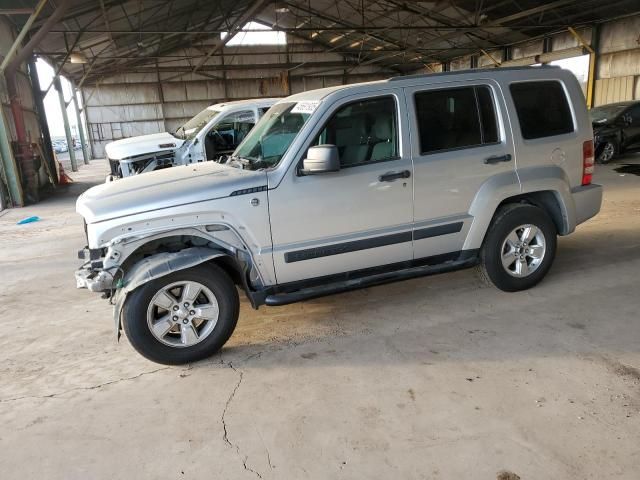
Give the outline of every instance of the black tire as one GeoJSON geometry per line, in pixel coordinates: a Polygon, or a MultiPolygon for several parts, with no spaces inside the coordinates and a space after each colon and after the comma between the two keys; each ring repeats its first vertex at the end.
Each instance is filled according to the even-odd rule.
{"type": "Polygon", "coordinates": [[[600,164],[606,164],[610,162],[617,156],[619,152],[619,148],[616,142],[612,140],[608,140],[602,148],[600,153],[597,157],[596,162],[600,164]]]}
{"type": "Polygon", "coordinates": [[[124,331],[131,344],[142,355],[153,362],[169,365],[185,364],[206,358],[217,352],[227,341],[235,329],[239,313],[239,301],[237,289],[225,271],[215,265],[198,266],[173,273],[151,281],[129,293],[123,306],[122,319],[124,331]],[[147,309],[155,294],[166,286],[181,281],[197,282],[206,287],[215,295],[219,310],[218,319],[212,331],[201,341],[192,346],[180,347],[170,346],[160,342],[151,332],[147,322],[147,309]]]}
{"type": "Polygon", "coordinates": [[[535,206],[524,204],[509,204],[500,208],[493,220],[485,237],[480,253],[480,264],[481,276],[489,279],[499,289],[510,292],[523,290],[533,287],[542,280],[552,265],[555,256],[557,244],[557,230],[555,225],[544,210],[535,206]],[[543,233],[546,250],[539,264],[530,274],[522,277],[516,277],[509,273],[502,263],[502,249],[508,235],[521,225],[534,225],[543,233]]]}

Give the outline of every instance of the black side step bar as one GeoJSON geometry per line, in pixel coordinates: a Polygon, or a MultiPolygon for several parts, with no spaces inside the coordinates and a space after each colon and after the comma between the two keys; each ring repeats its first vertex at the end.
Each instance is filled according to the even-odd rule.
{"type": "Polygon", "coordinates": [[[271,306],[280,306],[329,295],[392,282],[441,273],[461,269],[475,265],[477,262],[477,258],[466,258],[462,260],[450,261],[436,265],[428,265],[412,267],[402,270],[371,275],[366,277],[342,281],[319,286],[306,288],[290,293],[281,293],[268,295],[264,300],[264,304],[271,306]]]}

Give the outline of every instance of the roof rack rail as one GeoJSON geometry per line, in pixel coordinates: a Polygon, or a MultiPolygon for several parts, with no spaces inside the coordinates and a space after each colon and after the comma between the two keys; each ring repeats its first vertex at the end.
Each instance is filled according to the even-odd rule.
{"type": "Polygon", "coordinates": [[[427,77],[442,76],[465,74],[469,73],[486,72],[507,71],[535,69],[557,69],[562,68],[556,65],[540,65],[538,66],[523,66],[501,67],[467,69],[443,72],[425,73],[402,76],[391,77],[388,81],[398,81],[402,80],[427,77]]]}

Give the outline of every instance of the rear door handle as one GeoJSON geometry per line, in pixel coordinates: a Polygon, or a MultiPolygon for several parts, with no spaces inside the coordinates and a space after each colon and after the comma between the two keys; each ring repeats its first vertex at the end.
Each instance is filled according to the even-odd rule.
{"type": "Polygon", "coordinates": [[[408,170],[403,170],[405,171],[395,172],[388,172],[379,176],[378,178],[380,182],[391,182],[397,179],[403,178],[405,179],[410,177],[412,173],[408,170]]]}
{"type": "Polygon", "coordinates": [[[496,156],[492,156],[485,158],[484,163],[487,164],[494,164],[502,162],[507,162],[511,161],[512,157],[511,154],[503,154],[505,155],[496,156]]]}

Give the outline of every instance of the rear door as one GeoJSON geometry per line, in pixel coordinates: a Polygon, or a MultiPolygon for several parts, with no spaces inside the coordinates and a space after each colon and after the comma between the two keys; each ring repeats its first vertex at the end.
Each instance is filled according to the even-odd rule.
{"type": "Polygon", "coordinates": [[[470,206],[483,184],[493,177],[505,174],[517,185],[513,144],[510,130],[503,122],[505,107],[500,89],[497,83],[488,80],[475,82],[452,82],[445,85],[417,86],[404,88],[413,132],[411,143],[414,166],[414,258],[418,259],[461,251],[473,219],[469,212],[470,206]]]}

